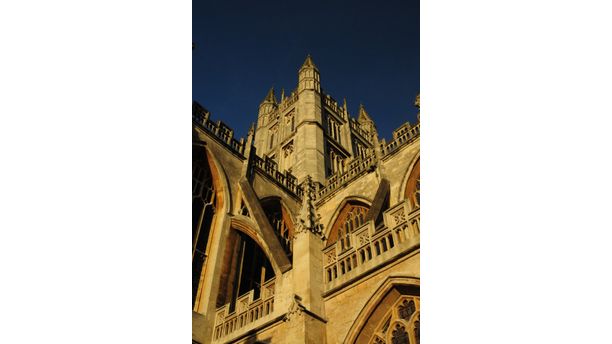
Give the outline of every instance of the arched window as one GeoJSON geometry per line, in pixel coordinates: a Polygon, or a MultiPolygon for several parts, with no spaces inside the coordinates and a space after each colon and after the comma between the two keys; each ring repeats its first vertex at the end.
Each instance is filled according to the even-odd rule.
{"type": "Polygon", "coordinates": [[[355,321],[355,325],[359,324],[358,328],[355,326],[350,330],[345,342],[356,343],[367,343],[404,344],[419,344],[420,338],[420,306],[419,287],[411,284],[400,284],[398,283],[389,289],[385,289],[380,293],[380,297],[376,299],[375,304],[365,305],[370,311],[361,316],[355,321]]]}
{"type": "Polygon", "coordinates": [[[366,204],[354,201],[346,204],[340,212],[336,221],[332,227],[327,244],[330,245],[339,241],[340,243],[340,249],[343,251],[351,247],[351,233],[360,227],[364,222],[366,214],[369,208],[366,204]]]}
{"type": "Polygon", "coordinates": [[[380,322],[373,334],[373,338],[387,338],[387,343],[398,344],[419,344],[420,338],[420,317],[418,308],[419,302],[419,298],[415,296],[405,296],[398,299],[393,307],[386,312],[385,321],[380,322]]]}
{"type": "Polygon", "coordinates": [[[231,229],[226,244],[224,255],[224,260],[220,277],[220,287],[216,306],[219,307],[229,303],[231,313],[235,309],[237,299],[253,290],[253,299],[255,300],[261,297],[263,283],[274,277],[274,271],[270,262],[261,248],[251,237],[236,229],[231,229]]]}
{"type": "Polygon", "coordinates": [[[192,225],[192,306],[194,306],[200,278],[206,257],[206,250],[216,204],[216,191],[213,182],[212,174],[207,160],[193,160],[192,171],[192,214],[193,218],[192,225]]]}
{"type": "Polygon", "coordinates": [[[279,199],[275,198],[270,198],[262,201],[262,206],[266,215],[280,242],[288,257],[291,257],[292,249],[293,225],[289,214],[282,205],[279,199]]]}

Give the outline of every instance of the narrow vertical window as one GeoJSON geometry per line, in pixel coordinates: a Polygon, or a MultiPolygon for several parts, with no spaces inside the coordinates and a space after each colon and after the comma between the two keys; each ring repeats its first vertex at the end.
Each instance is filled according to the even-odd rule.
{"type": "Polygon", "coordinates": [[[192,306],[194,306],[199,284],[200,278],[204,265],[206,257],[206,249],[213,218],[215,212],[216,194],[210,169],[206,160],[198,160],[193,162],[192,175],[192,182],[193,186],[192,193],[192,214],[193,218],[192,229],[192,306]]]}

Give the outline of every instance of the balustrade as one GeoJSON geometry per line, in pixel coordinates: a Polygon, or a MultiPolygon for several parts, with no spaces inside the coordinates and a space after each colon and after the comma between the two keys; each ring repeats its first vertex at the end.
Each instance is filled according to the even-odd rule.
{"type": "Polygon", "coordinates": [[[402,130],[398,135],[398,136],[388,143],[382,143],[381,146],[382,152],[384,156],[391,154],[396,151],[402,146],[411,142],[420,136],[420,123],[417,123],[416,125],[409,128],[410,129],[402,130]]]}
{"type": "Polygon", "coordinates": [[[405,200],[383,213],[384,226],[377,229],[374,225],[374,221],[370,220],[349,234],[351,246],[342,250],[339,242],[323,250],[324,262],[324,279],[327,284],[340,280],[346,281],[351,276],[355,275],[354,270],[358,268],[362,272],[383,262],[381,259],[388,259],[419,242],[420,234],[420,208],[411,209],[409,201],[405,200]],[[380,256],[384,257],[375,259],[380,256]]]}
{"type": "Polygon", "coordinates": [[[350,127],[353,131],[358,133],[361,137],[365,139],[369,142],[371,141],[371,135],[369,135],[369,133],[362,129],[359,123],[359,122],[352,118],[350,120],[350,127]]]}
{"type": "Polygon", "coordinates": [[[296,90],[293,90],[290,95],[284,99],[283,103],[282,101],[279,107],[281,111],[283,111],[287,108],[294,104],[298,99],[298,96],[296,90]]]}
{"type": "Polygon", "coordinates": [[[230,305],[227,304],[217,309],[215,316],[214,337],[214,341],[233,333],[246,326],[272,314],[274,310],[275,279],[271,279],[263,284],[261,290],[261,297],[254,300],[254,289],[236,299],[235,309],[230,313],[230,305]]]}
{"type": "Polygon", "coordinates": [[[210,113],[197,103],[194,101],[192,108],[192,121],[196,123],[207,132],[209,133],[228,148],[241,156],[244,156],[245,146],[244,137],[237,141],[233,136],[233,130],[221,121],[214,122],[210,120],[210,113]]]}
{"type": "Polygon", "coordinates": [[[282,186],[288,191],[293,194],[301,198],[303,194],[303,190],[297,183],[297,178],[288,171],[282,172],[278,171],[278,166],[276,162],[271,159],[267,157],[263,159],[256,155],[254,155],[253,160],[253,166],[258,170],[264,173],[264,174],[280,184],[282,186]]]}
{"type": "Polygon", "coordinates": [[[335,174],[327,179],[326,185],[318,191],[318,197],[322,198],[342,186],[348,183],[360,175],[364,171],[368,170],[375,163],[376,159],[375,155],[372,154],[363,158],[358,157],[349,164],[344,173],[340,172],[335,174]]]}

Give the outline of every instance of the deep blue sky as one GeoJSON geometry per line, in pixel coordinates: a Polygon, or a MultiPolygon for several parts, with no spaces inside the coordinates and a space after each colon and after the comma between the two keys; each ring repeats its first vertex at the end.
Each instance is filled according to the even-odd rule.
{"type": "Polygon", "coordinates": [[[343,97],[347,99],[350,114],[356,117],[359,104],[363,103],[377,125],[380,136],[389,139],[393,130],[406,121],[415,122],[417,109],[412,105],[419,88],[419,0],[355,1],[247,1],[193,0],[193,40],[196,45],[193,55],[193,98],[209,110],[214,120],[220,119],[233,128],[238,136],[244,136],[250,123],[256,121],[258,106],[270,87],[274,86],[278,99],[282,87],[288,92],[297,87],[297,72],[309,52],[320,71],[322,88],[341,104],[343,97]]]}

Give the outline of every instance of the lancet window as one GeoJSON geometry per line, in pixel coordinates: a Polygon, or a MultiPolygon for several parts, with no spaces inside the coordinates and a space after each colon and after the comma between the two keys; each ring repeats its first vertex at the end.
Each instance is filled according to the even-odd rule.
{"type": "Polygon", "coordinates": [[[327,119],[328,133],[336,142],[341,143],[341,135],[340,126],[337,121],[333,119],[328,115],[327,119]]]}
{"type": "Polygon", "coordinates": [[[206,160],[194,160],[192,167],[192,214],[193,218],[192,225],[192,307],[195,302],[197,292],[201,273],[206,259],[206,250],[213,219],[215,213],[216,199],[216,194],[210,169],[206,160]]]}
{"type": "Polygon", "coordinates": [[[274,277],[274,271],[270,262],[265,254],[258,244],[249,236],[238,230],[232,229],[228,237],[224,255],[225,259],[220,277],[220,290],[217,299],[217,307],[230,303],[230,313],[236,308],[236,300],[240,297],[252,291],[254,300],[261,298],[262,285],[267,281],[274,277]]]}

